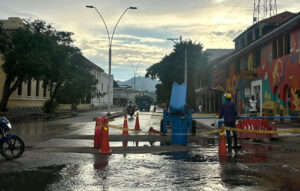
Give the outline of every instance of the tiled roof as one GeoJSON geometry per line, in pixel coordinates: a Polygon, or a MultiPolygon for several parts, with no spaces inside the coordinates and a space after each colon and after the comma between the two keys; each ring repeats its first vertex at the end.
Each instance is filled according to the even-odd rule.
{"type": "Polygon", "coordinates": [[[284,22],[289,19],[293,16],[297,14],[290,12],[286,11],[284,12],[283,12],[279,14],[273,16],[260,21],[258,22],[265,23],[280,23],[284,22]]]}
{"type": "Polygon", "coordinates": [[[100,72],[104,72],[104,70],[100,67],[89,60],[85,57],[83,55],[83,58],[86,64],[93,68],[94,69],[100,72]]]}

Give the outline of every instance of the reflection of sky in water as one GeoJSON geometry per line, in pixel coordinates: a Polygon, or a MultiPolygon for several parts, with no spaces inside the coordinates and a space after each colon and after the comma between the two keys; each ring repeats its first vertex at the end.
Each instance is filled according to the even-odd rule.
{"type": "Polygon", "coordinates": [[[55,190],[58,188],[62,190],[144,190],[235,190],[240,190],[259,189],[256,185],[259,180],[250,170],[248,170],[245,164],[237,164],[233,156],[226,160],[229,163],[220,163],[215,148],[210,155],[205,155],[201,152],[173,152],[161,154],[115,154],[106,156],[98,155],[94,155],[94,164],[86,163],[69,165],[60,172],[61,179],[53,184],[48,186],[50,190],[55,190]]]}
{"type": "Polygon", "coordinates": [[[65,167],[60,173],[62,179],[55,183],[49,186],[50,191],[58,188],[61,190],[100,190],[104,189],[111,190],[197,190],[201,189],[210,190],[223,190],[225,189],[221,182],[219,165],[218,161],[211,163],[204,162],[202,163],[188,162],[176,159],[181,155],[172,157],[164,155],[157,155],[145,154],[141,155],[137,154],[131,155],[110,155],[107,163],[103,162],[104,159],[95,159],[94,165],[92,164],[78,164],[65,167]],[[99,167],[100,169],[95,169],[95,166],[99,167]]]}

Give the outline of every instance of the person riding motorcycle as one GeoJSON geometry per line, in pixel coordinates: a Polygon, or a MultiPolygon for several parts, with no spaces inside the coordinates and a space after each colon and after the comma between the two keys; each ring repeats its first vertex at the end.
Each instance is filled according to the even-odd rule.
{"type": "Polygon", "coordinates": [[[127,106],[127,113],[132,117],[133,116],[135,111],[135,107],[133,103],[131,102],[133,101],[130,101],[127,106]]]}

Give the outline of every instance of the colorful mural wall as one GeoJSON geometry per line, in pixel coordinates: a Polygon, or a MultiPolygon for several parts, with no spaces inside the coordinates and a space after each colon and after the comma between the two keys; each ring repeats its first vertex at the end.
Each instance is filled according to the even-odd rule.
{"type": "Polygon", "coordinates": [[[300,67],[299,52],[300,28],[298,27],[290,32],[290,54],[285,55],[279,58],[273,59],[272,54],[272,42],[262,48],[261,53],[261,68],[258,69],[258,75],[263,81],[263,98],[263,108],[264,110],[274,114],[282,114],[284,115],[289,114],[298,115],[300,112],[300,67]]]}
{"type": "Polygon", "coordinates": [[[300,53],[300,26],[281,36],[278,36],[278,38],[289,33],[290,35],[290,53],[275,59],[274,60],[272,55],[273,39],[267,44],[260,48],[260,65],[256,69],[253,63],[254,59],[252,52],[249,52],[239,58],[241,72],[235,74],[234,63],[229,63],[229,74],[225,81],[225,91],[231,91],[234,95],[234,101],[240,110],[240,113],[247,113],[247,109],[249,93],[249,88],[251,88],[251,82],[257,80],[262,80],[262,88],[261,86],[262,96],[260,99],[262,102],[262,111],[271,114],[296,115],[300,115],[300,61],[299,57],[300,53]]]}

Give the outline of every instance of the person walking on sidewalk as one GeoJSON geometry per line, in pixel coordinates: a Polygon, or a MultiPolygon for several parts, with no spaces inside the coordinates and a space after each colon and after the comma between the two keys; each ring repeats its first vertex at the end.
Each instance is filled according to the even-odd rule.
{"type": "MultiPolygon", "coordinates": [[[[235,128],[235,121],[237,116],[237,112],[235,104],[232,101],[231,103],[232,95],[231,93],[227,93],[225,94],[226,102],[222,104],[220,112],[219,119],[221,119],[224,115],[224,124],[225,126],[235,128]]],[[[228,152],[231,153],[232,147],[232,142],[231,131],[226,130],[226,137],[228,145],[228,152]]],[[[234,146],[237,147],[237,135],[236,131],[232,131],[233,133],[234,142],[234,146]]]]}

